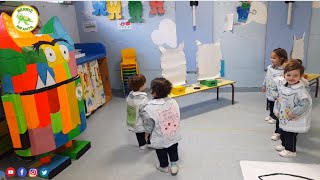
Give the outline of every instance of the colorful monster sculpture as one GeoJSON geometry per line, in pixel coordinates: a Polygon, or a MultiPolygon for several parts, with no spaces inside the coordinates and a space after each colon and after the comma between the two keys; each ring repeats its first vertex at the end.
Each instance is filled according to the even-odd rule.
{"type": "Polygon", "coordinates": [[[128,5],[129,9],[129,13],[131,17],[129,20],[132,24],[133,23],[137,22],[141,23],[143,22],[142,15],[142,5],[141,1],[129,1],[128,5]]]}
{"type": "Polygon", "coordinates": [[[4,94],[2,98],[5,113],[14,150],[16,154],[22,157],[30,157],[40,155],[40,163],[36,163],[33,167],[40,168],[46,168],[48,172],[44,178],[51,178],[61,171],[71,163],[70,156],[73,160],[79,158],[86,150],[90,148],[90,142],[86,141],[71,141],[76,137],[82,133],[86,128],[86,121],[84,103],[82,96],[81,82],[77,73],[74,44],[71,38],[64,30],[57,17],[51,18],[43,27],[40,31],[40,35],[34,35],[30,32],[22,32],[17,30],[12,23],[11,17],[3,12],[0,17],[0,76],[3,87],[4,94]],[[60,155],[52,154],[57,148],[61,149],[60,155]],[[66,144],[69,148],[62,150],[66,144]]]}
{"type": "Polygon", "coordinates": [[[119,19],[121,19],[122,18],[121,13],[121,1],[108,1],[107,4],[109,15],[108,19],[109,18],[111,20],[116,19],[114,18],[119,19]]]}
{"type": "Polygon", "coordinates": [[[149,14],[154,15],[158,14],[156,13],[160,14],[164,14],[165,13],[164,6],[164,1],[149,1],[150,9],[151,9],[149,13],[149,14]]]}
{"type": "Polygon", "coordinates": [[[106,6],[106,1],[92,1],[93,9],[94,7],[94,12],[92,12],[92,15],[96,15],[97,16],[101,15],[105,16],[107,15],[106,6]]]}

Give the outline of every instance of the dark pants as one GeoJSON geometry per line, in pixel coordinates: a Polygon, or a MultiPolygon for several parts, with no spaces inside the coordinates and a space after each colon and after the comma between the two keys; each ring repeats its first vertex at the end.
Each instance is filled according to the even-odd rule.
{"type": "Polygon", "coordinates": [[[281,128],[280,130],[280,135],[281,133],[280,137],[282,142],[282,146],[284,146],[286,150],[293,152],[296,152],[296,148],[297,138],[298,133],[296,133],[284,131],[281,128]]]}
{"type": "Polygon", "coordinates": [[[269,105],[269,112],[270,110],[269,116],[274,119],[277,119],[273,111],[274,107],[275,101],[273,101],[267,100],[269,105]]]}
{"type": "Polygon", "coordinates": [[[136,136],[139,144],[139,148],[140,146],[144,146],[146,144],[150,144],[150,136],[149,134],[148,142],[146,142],[145,137],[145,132],[141,132],[143,133],[136,133],[136,136]]]}
{"type": "Polygon", "coordinates": [[[276,126],[275,133],[279,133],[280,135],[279,126],[279,120],[275,115],[273,111],[274,107],[275,101],[271,101],[267,99],[269,105],[269,109],[270,113],[269,116],[274,119],[276,120],[276,126]]]}
{"type": "Polygon", "coordinates": [[[175,162],[179,160],[178,153],[178,143],[175,144],[167,148],[161,149],[156,149],[156,153],[160,163],[160,167],[168,167],[169,164],[168,159],[168,154],[171,162],[175,162]]]}

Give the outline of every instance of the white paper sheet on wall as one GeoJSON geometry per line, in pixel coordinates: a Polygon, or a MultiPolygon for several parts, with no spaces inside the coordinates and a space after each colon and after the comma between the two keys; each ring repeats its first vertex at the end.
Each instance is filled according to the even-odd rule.
{"type": "Polygon", "coordinates": [[[151,38],[153,42],[157,45],[161,45],[166,44],[173,48],[175,48],[177,45],[177,41],[176,26],[175,21],[174,23],[171,19],[165,18],[167,19],[163,19],[159,24],[159,29],[154,30],[151,34],[151,38]]]}
{"type": "Polygon", "coordinates": [[[227,14],[225,17],[224,27],[224,31],[232,31],[233,29],[233,21],[234,15],[232,14],[227,14]]]}
{"type": "Polygon", "coordinates": [[[187,70],[186,63],[185,55],[183,49],[185,44],[181,43],[178,48],[170,49],[166,49],[160,46],[159,48],[161,52],[161,62],[162,76],[167,79],[171,82],[173,86],[183,85],[186,84],[186,80],[187,76],[186,71],[187,70]]]}
{"type": "Polygon", "coordinates": [[[261,24],[266,24],[267,22],[267,8],[264,2],[260,2],[252,1],[251,5],[250,10],[251,13],[249,13],[247,22],[242,24],[243,25],[245,25],[253,21],[254,21],[261,24]]]}
{"type": "Polygon", "coordinates": [[[220,73],[221,63],[222,56],[220,48],[220,43],[210,44],[202,44],[200,41],[196,41],[198,49],[197,54],[198,77],[198,80],[214,79],[219,78],[221,77],[220,73]]]}
{"type": "Polygon", "coordinates": [[[305,32],[302,37],[300,39],[296,39],[296,36],[294,36],[293,46],[291,54],[291,58],[295,59],[299,59],[303,61],[304,55],[304,42],[305,32]]]}

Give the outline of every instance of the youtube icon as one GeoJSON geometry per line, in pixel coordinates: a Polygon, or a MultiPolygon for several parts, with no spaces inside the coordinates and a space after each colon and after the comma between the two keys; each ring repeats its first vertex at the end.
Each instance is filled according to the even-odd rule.
{"type": "Polygon", "coordinates": [[[10,167],[6,169],[6,176],[9,177],[14,177],[16,173],[16,170],[14,168],[10,167]]]}

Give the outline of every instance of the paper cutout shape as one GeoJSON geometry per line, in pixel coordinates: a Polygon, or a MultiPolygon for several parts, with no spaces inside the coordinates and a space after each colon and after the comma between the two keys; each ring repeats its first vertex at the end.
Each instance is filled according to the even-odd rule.
{"type": "Polygon", "coordinates": [[[132,23],[139,22],[137,23],[142,23],[143,21],[142,16],[142,12],[143,10],[141,1],[129,1],[128,6],[129,10],[129,14],[131,18],[128,20],[132,23]]]}
{"type": "Polygon", "coordinates": [[[171,48],[175,48],[177,45],[177,41],[176,26],[175,22],[174,22],[170,19],[163,19],[159,24],[159,28],[158,30],[154,30],[151,34],[151,38],[153,42],[157,45],[161,45],[166,44],[170,46],[171,48]]]}
{"type": "Polygon", "coordinates": [[[262,24],[266,24],[267,22],[267,8],[264,2],[251,1],[250,11],[246,23],[242,23],[242,25],[245,25],[249,23],[254,21],[254,22],[262,24]]]}
{"type": "Polygon", "coordinates": [[[233,29],[233,14],[228,14],[225,16],[224,27],[224,31],[232,31],[233,29]]]}
{"type": "Polygon", "coordinates": [[[92,15],[98,16],[103,15],[101,16],[105,16],[107,15],[106,6],[106,1],[92,1],[92,5],[94,9],[94,12],[92,12],[92,15]]]}
{"type": "Polygon", "coordinates": [[[159,124],[160,126],[161,131],[164,136],[171,136],[176,134],[179,128],[180,118],[179,120],[179,115],[177,114],[177,110],[173,107],[171,106],[169,109],[161,111],[158,111],[160,118],[159,124]]]}
{"type": "Polygon", "coordinates": [[[184,43],[181,43],[178,48],[170,49],[164,49],[166,48],[160,46],[159,48],[161,52],[161,56],[160,60],[161,62],[162,76],[167,79],[171,82],[173,86],[183,85],[186,84],[186,80],[187,76],[186,69],[187,71],[185,55],[183,50],[184,46],[184,43]]]}
{"type": "Polygon", "coordinates": [[[251,2],[246,1],[242,1],[244,2],[241,2],[241,6],[237,7],[238,18],[238,22],[243,23],[245,23],[247,21],[250,10],[251,2]]]}
{"type": "Polygon", "coordinates": [[[300,39],[296,39],[296,36],[294,35],[293,47],[291,53],[291,58],[295,59],[299,59],[303,61],[304,57],[304,41],[305,33],[303,33],[303,35],[300,39]]]}
{"type": "Polygon", "coordinates": [[[199,41],[196,41],[196,42],[198,48],[197,55],[196,60],[197,58],[198,76],[198,81],[203,80],[213,79],[220,78],[221,76],[220,72],[221,66],[221,62],[222,56],[220,48],[220,43],[212,44],[203,44],[199,41]]]}
{"type": "Polygon", "coordinates": [[[121,9],[121,1],[108,1],[107,4],[109,14],[108,18],[111,20],[117,19],[121,19],[122,18],[121,11],[122,7],[121,9]]]}
{"type": "Polygon", "coordinates": [[[312,4],[312,8],[320,8],[320,1],[313,1],[312,4]]]}
{"type": "Polygon", "coordinates": [[[150,9],[151,9],[149,13],[150,14],[152,15],[161,14],[163,15],[165,13],[164,6],[164,1],[149,1],[150,9]]]}

